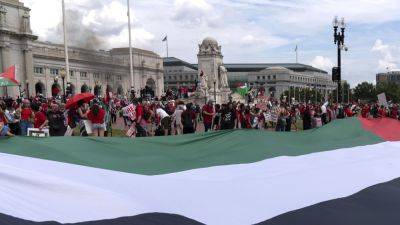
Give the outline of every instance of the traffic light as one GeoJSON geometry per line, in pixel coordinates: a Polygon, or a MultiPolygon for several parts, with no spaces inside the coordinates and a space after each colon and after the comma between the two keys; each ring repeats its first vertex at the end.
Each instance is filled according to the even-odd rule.
{"type": "Polygon", "coordinates": [[[332,81],[335,82],[340,81],[341,79],[339,69],[338,67],[333,67],[332,70],[332,81]]]}

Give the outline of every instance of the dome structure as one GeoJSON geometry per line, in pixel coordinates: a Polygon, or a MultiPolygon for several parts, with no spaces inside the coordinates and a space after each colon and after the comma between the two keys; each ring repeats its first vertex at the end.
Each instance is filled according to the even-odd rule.
{"type": "Polygon", "coordinates": [[[218,46],[218,42],[213,38],[212,37],[208,37],[204,39],[202,43],[202,45],[206,45],[205,46],[209,45],[218,46]]]}
{"type": "Polygon", "coordinates": [[[264,70],[266,71],[276,73],[289,73],[294,72],[284,67],[279,66],[275,66],[273,67],[269,67],[264,70]]]}

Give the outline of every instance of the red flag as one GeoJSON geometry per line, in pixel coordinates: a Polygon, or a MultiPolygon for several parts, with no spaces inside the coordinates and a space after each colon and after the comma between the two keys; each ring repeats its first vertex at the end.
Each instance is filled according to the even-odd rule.
{"type": "Polygon", "coordinates": [[[6,78],[15,83],[19,84],[19,82],[15,80],[16,72],[16,68],[14,64],[13,66],[9,67],[4,73],[0,74],[0,77],[6,78]]]}

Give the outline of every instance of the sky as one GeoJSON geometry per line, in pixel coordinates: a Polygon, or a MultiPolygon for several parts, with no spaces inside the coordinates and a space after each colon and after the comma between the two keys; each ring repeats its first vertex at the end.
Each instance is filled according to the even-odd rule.
{"type": "MultiPolygon", "coordinates": [[[[166,56],[166,47],[162,40],[168,34],[169,55],[193,63],[197,63],[198,46],[204,38],[209,36],[215,38],[222,47],[225,63],[294,63],[296,59],[294,47],[298,46],[299,62],[311,65],[329,72],[337,63],[336,48],[333,42],[332,20],[335,16],[344,17],[347,25],[345,43],[350,50],[342,54],[343,78],[353,86],[363,81],[374,82],[376,73],[400,69],[400,0],[131,0],[131,7],[133,31],[133,46],[154,51],[162,56],[166,56]]],[[[108,49],[128,46],[127,7],[127,0],[65,0],[67,10],[69,43],[71,45],[96,49],[108,49]]],[[[34,33],[43,41],[62,43],[62,28],[60,24],[62,19],[61,0],[20,0],[31,9],[31,25],[34,33]]]]}

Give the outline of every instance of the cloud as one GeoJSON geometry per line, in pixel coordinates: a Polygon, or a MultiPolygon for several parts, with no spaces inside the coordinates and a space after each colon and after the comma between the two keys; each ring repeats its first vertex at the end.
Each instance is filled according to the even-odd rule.
{"type": "Polygon", "coordinates": [[[371,50],[372,52],[376,52],[380,54],[381,58],[378,61],[378,69],[380,70],[384,70],[391,69],[389,70],[398,69],[397,63],[397,60],[393,57],[393,53],[391,53],[397,49],[395,46],[391,46],[387,44],[384,44],[382,40],[381,39],[377,39],[374,45],[371,50]]]}
{"type": "Polygon", "coordinates": [[[318,68],[327,71],[331,71],[334,64],[330,58],[322,56],[316,56],[310,63],[310,65],[316,68],[318,68]]]}
{"type": "MultiPolygon", "coordinates": [[[[121,1],[115,0],[81,0],[79,1],[67,0],[66,5],[67,27],[69,44],[73,46],[91,49],[100,49],[127,46],[129,41],[127,25],[128,21],[127,14],[127,7],[121,1]]],[[[25,0],[24,3],[32,9],[32,13],[31,22],[34,33],[38,35],[41,40],[62,43],[63,39],[62,32],[63,32],[62,23],[62,13],[60,1],[48,0],[25,0]]],[[[136,17],[134,11],[132,11],[132,22],[133,44],[137,47],[149,47],[154,38],[153,34],[145,29],[136,17]]]]}
{"type": "Polygon", "coordinates": [[[177,22],[182,26],[189,28],[195,28],[199,26],[209,26],[214,27],[218,26],[219,15],[212,5],[211,5],[205,0],[175,0],[174,7],[174,11],[172,19],[177,22]]]}
{"type": "MultiPolygon", "coordinates": [[[[351,50],[343,54],[343,75],[352,83],[375,79],[375,73],[389,66],[399,66],[400,50],[399,30],[400,22],[400,7],[399,0],[237,0],[132,0],[133,46],[155,51],[162,56],[166,56],[166,46],[161,40],[167,34],[169,38],[169,54],[192,63],[197,63],[198,44],[207,36],[213,37],[221,44],[225,63],[256,62],[294,62],[293,48],[297,44],[301,46],[300,57],[301,62],[312,62],[318,67],[330,71],[329,59],[336,59],[335,47],[332,42],[332,32],[331,21],[335,15],[345,18],[348,23],[346,34],[346,44],[351,50]],[[389,46],[389,54],[377,49],[371,52],[371,44],[384,37],[385,42],[380,44],[389,46]]],[[[128,46],[126,7],[126,0],[65,0],[67,8],[82,13],[81,23],[92,30],[104,43],[104,48],[128,46]]],[[[20,0],[31,8],[32,29],[41,39],[61,43],[62,36],[56,28],[61,20],[61,0],[20,0]]]]}

